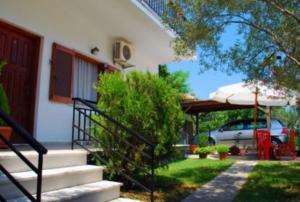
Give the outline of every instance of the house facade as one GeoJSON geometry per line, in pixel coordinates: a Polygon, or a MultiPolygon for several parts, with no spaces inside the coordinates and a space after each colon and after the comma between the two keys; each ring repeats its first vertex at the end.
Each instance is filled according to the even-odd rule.
{"type": "MultiPolygon", "coordinates": [[[[31,132],[38,141],[52,143],[67,143],[71,141],[72,127],[72,97],[79,97],[90,100],[97,100],[97,94],[92,85],[97,79],[98,73],[105,71],[120,71],[124,73],[134,70],[157,72],[158,65],[174,60],[175,56],[170,44],[176,35],[161,23],[158,10],[152,7],[155,1],[131,0],[31,0],[22,1],[16,0],[0,0],[0,59],[7,62],[0,79],[3,83],[9,98],[12,117],[30,132],[31,132]],[[116,60],[118,53],[125,57],[130,58],[130,64],[126,65],[116,60]],[[129,46],[130,50],[123,49],[119,52],[120,47],[116,47],[117,40],[129,46]]],[[[14,137],[14,142],[21,142],[18,138],[14,137]]]]}

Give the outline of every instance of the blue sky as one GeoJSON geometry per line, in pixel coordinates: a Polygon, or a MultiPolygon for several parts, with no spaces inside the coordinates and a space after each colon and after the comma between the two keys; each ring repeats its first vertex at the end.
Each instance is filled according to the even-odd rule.
{"type": "MultiPolygon", "coordinates": [[[[199,73],[200,66],[199,61],[185,61],[174,63],[168,64],[168,69],[172,72],[180,70],[188,71],[190,75],[187,83],[189,84],[191,88],[193,93],[195,93],[198,98],[203,99],[208,99],[211,92],[215,91],[219,87],[226,85],[231,84],[242,81],[246,77],[242,74],[231,74],[230,76],[220,71],[216,71],[210,70],[200,74],[199,73]]],[[[221,36],[221,41],[223,48],[227,48],[231,46],[237,38],[236,38],[237,31],[235,26],[229,26],[226,30],[222,37],[221,36]]]]}

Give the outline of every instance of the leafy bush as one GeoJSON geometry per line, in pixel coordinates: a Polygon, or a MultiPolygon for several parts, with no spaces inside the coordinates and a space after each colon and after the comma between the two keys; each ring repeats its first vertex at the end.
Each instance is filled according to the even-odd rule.
{"type": "Polygon", "coordinates": [[[217,145],[216,148],[218,153],[228,153],[229,151],[229,147],[226,145],[217,145]]]}
{"type": "Polygon", "coordinates": [[[179,70],[175,72],[170,73],[167,65],[159,65],[159,70],[158,74],[161,78],[165,79],[165,81],[173,87],[179,90],[179,93],[183,94],[188,93],[192,90],[187,82],[187,80],[189,76],[189,72],[179,70]]]}
{"type": "Polygon", "coordinates": [[[208,146],[208,142],[209,144],[208,139],[208,135],[207,137],[206,133],[200,133],[199,138],[199,145],[200,147],[204,147],[208,146]]]}
{"type": "MultiPolygon", "coordinates": [[[[155,162],[156,166],[161,166],[173,158],[173,154],[175,154],[173,145],[178,142],[183,125],[184,118],[184,114],[181,108],[178,90],[174,88],[164,80],[150,73],[130,72],[125,76],[119,73],[104,73],[99,76],[100,81],[96,88],[100,96],[97,106],[103,112],[129,128],[137,132],[146,139],[154,143],[155,147],[155,162]]],[[[99,117],[96,114],[94,118],[99,120],[103,126],[116,133],[119,137],[115,137],[109,134],[102,128],[96,127],[95,139],[99,140],[102,144],[95,143],[95,146],[102,148],[104,157],[108,160],[107,169],[116,168],[122,169],[124,173],[144,174],[147,172],[141,172],[138,167],[146,167],[145,171],[149,171],[151,162],[141,152],[150,153],[150,148],[136,137],[132,136],[99,117]],[[134,162],[130,163],[111,151],[115,150],[134,162]],[[123,142],[121,138],[135,146],[136,150],[123,142]],[[103,145],[108,145],[108,147],[103,147],[103,145]]],[[[113,176],[113,170],[110,170],[113,176]]]]}
{"type": "Polygon", "coordinates": [[[185,159],[186,158],[187,148],[185,147],[174,147],[173,150],[172,158],[170,158],[169,162],[172,162],[185,159]]]}
{"type": "Polygon", "coordinates": [[[299,146],[300,142],[299,134],[296,134],[295,140],[294,144],[296,145],[294,146],[299,146]]]}
{"type": "MultiPolygon", "coordinates": [[[[9,104],[8,99],[6,94],[2,83],[0,83],[0,111],[1,109],[4,113],[9,114],[9,104]]],[[[0,77],[1,75],[2,69],[6,64],[6,62],[0,60],[0,77]]],[[[1,118],[0,121],[0,126],[6,125],[4,121],[1,118]]]]}
{"type": "Polygon", "coordinates": [[[300,130],[296,131],[298,130],[295,130],[296,134],[295,138],[294,143],[296,147],[299,146],[300,146],[300,130]]]}
{"type": "Polygon", "coordinates": [[[200,147],[196,149],[195,153],[198,154],[208,154],[212,152],[213,150],[213,148],[209,146],[205,147],[200,147]]]}

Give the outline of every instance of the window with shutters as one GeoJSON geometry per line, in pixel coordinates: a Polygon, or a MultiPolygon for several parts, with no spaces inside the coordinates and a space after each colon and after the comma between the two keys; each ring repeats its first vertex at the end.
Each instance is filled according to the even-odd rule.
{"type": "Polygon", "coordinates": [[[53,44],[52,57],[52,66],[51,73],[50,94],[50,98],[51,100],[61,102],[68,103],[72,101],[72,80],[73,74],[74,56],[74,52],[70,49],[61,46],[57,44],[53,44]]]}
{"type": "Polygon", "coordinates": [[[97,61],[73,50],[54,43],[53,45],[52,56],[51,78],[50,85],[50,100],[58,102],[66,103],[70,103],[72,101],[72,97],[78,97],[89,100],[96,101],[98,96],[94,87],[94,86],[97,81],[99,72],[106,70],[110,72],[118,70],[110,65],[108,68],[104,68],[104,64],[97,61]]]}

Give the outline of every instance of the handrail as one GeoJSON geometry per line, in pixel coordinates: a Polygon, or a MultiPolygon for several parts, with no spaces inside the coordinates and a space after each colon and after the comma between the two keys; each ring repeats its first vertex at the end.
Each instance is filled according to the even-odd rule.
{"type": "MultiPolygon", "coordinates": [[[[0,117],[8,126],[12,128],[14,132],[21,136],[25,141],[27,143],[38,153],[38,165],[36,166],[30,161],[19,151],[16,148],[13,144],[4,138],[3,134],[0,133],[0,139],[26,164],[37,174],[36,197],[33,197],[27,189],[16,179],[10,174],[8,170],[1,165],[0,164],[0,169],[13,184],[26,196],[32,201],[35,202],[40,202],[41,200],[42,184],[42,179],[43,159],[43,155],[47,153],[48,150],[41,144],[35,139],[30,134],[28,131],[23,128],[14,120],[2,111],[0,109],[0,117]]],[[[0,199],[3,200],[3,196],[0,195],[0,199]]]]}
{"type": "Polygon", "coordinates": [[[14,129],[17,133],[21,135],[22,139],[23,137],[29,145],[37,151],[38,153],[45,154],[47,153],[47,149],[40,143],[35,139],[33,137],[30,133],[19,125],[11,118],[6,114],[0,110],[0,118],[6,122],[6,124],[14,129]]]}
{"type": "MultiPolygon", "coordinates": [[[[17,188],[22,191],[22,193],[26,196],[32,201],[36,201],[34,197],[30,194],[30,192],[25,189],[10,173],[0,164],[0,169],[2,173],[6,175],[9,180],[14,183],[17,188]]],[[[5,199],[4,201],[6,201],[5,199]]]]}
{"type": "Polygon", "coordinates": [[[128,128],[114,119],[110,117],[101,111],[99,110],[94,106],[90,103],[93,103],[93,101],[89,101],[84,99],[78,98],[73,98],[74,101],[79,101],[85,105],[91,108],[96,112],[100,114],[102,116],[108,120],[112,123],[123,129],[127,132],[132,134],[141,140],[145,142],[149,145],[154,146],[154,144],[140,135],[136,132],[128,128]]]}
{"type": "MultiPolygon", "coordinates": [[[[91,101],[79,98],[73,98],[73,116],[72,139],[72,149],[74,148],[74,144],[76,144],[88,151],[91,152],[89,148],[84,145],[83,142],[89,142],[91,141],[100,145],[104,148],[108,149],[110,153],[114,154],[125,162],[131,163],[136,166],[136,168],[144,172],[151,180],[151,187],[147,187],[144,183],[137,180],[132,177],[127,173],[124,173],[122,169],[113,168],[117,173],[141,188],[150,193],[150,198],[152,202],[154,201],[154,149],[155,145],[150,141],[136,132],[101,111],[95,106],[96,102],[91,101]],[[114,131],[104,125],[99,121],[93,118],[92,113],[103,118],[111,124],[134,137],[138,140],[143,144],[147,145],[149,152],[141,151],[141,155],[147,159],[151,168],[151,171],[147,171],[146,167],[142,167],[147,165],[137,165],[134,160],[115,150],[93,136],[93,132],[91,132],[92,126],[96,125],[102,128],[106,133],[108,135],[115,138],[119,138],[119,141],[126,145],[132,149],[137,149],[136,145],[123,138],[117,131],[114,131]]],[[[104,164],[107,164],[107,159],[103,158],[96,153],[93,154],[98,160],[104,164]]]]}

